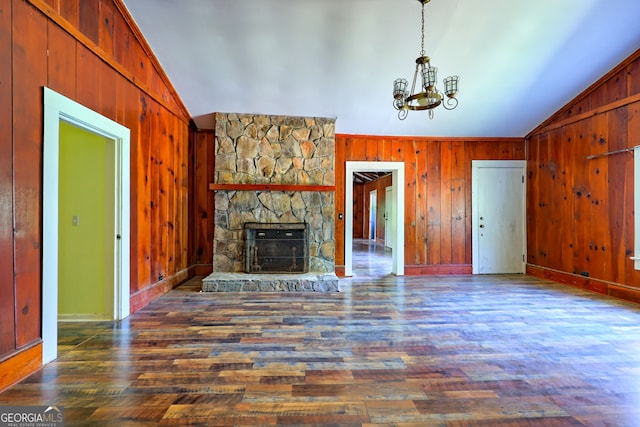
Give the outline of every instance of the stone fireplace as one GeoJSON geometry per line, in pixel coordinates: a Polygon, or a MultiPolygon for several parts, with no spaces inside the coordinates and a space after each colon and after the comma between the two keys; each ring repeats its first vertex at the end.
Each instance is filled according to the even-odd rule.
{"type": "Polygon", "coordinates": [[[338,291],[338,281],[335,275],[335,120],[326,118],[255,115],[217,113],[215,131],[215,168],[214,181],[210,186],[215,198],[213,257],[213,273],[203,280],[203,291],[338,291]],[[302,261],[304,269],[300,271],[266,271],[263,255],[268,255],[270,262],[289,263],[285,270],[292,266],[294,257],[290,248],[280,254],[285,259],[277,259],[270,245],[281,244],[286,232],[296,233],[301,226],[306,234],[304,246],[296,246],[296,270],[302,261]],[[258,261],[250,260],[257,241],[246,240],[251,228],[264,231],[262,248],[258,248],[258,261]]]}

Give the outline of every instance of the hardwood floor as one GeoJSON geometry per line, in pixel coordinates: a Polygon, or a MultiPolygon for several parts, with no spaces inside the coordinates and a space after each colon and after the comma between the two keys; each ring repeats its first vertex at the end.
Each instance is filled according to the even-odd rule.
{"type": "Polygon", "coordinates": [[[640,426],[640,306],[525,276],[394,277],[383,268],[390,253],[363,244],[354,256],[355,278],[340,280],[342,292],[331,294],[276,293],[200,293],[198,279],[193,279],[119,323],[61,324],[61,356],[25,381],[0,394],[0,405],[63,405],[66,425],[153,426],[157,425],[268,426],[277,425],[372,426],[640,426]],[[371,267],[366,257],[376,261],[371,267]]]}
{"type": "Polygon", "coordinates": [[[392,256],[390,249],[386,249],[384,245],[363,239],[354,239],[352,248],[353,258],[353,277],[357,279],[364,277],[368,277],[376,279],[382,278],[391,274],[392,268],[392,256]]]}

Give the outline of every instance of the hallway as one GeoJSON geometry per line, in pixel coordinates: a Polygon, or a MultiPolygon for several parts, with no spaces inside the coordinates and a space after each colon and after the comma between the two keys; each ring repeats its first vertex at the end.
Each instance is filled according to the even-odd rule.
{"type": "Polygon", "coordinates": [[[391,250],[383,245],[372,241],[368,239],[354,239],[352,252],[353,260],[353,267],[354,277],[382,277],[390,274],[392,270],[392,265],[391,250]]]}
{"type": "Polygon", "coordinates": [[[385,252],[361,243],[355,277],[340,280],[341,293],[200,293],[200,279],[192,279],[121,322],[62,326],[61,356],[25,381],[0,394],[0,405],[61,405],[64,409],[66,426],[81,425],[155,426],[160,425],[263,426],[273,425],[392,426],[640,426],[640,306],[526,276],[470,276],[398,277],[384,273],[385,252]]]}

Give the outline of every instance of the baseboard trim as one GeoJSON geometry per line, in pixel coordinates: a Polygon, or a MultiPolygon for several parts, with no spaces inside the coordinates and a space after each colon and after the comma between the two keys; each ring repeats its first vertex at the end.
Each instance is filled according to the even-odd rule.
{"type": "Polygon", "coordinates": [[[42,368],[42,342],[38,341],[10,356],[6,359],[0,362],[0,393],[42,368]]]}
{"type": "Polygon", "coordinates": [[[113,317],[106,317],[105,315],[91,314],[58,314],[58,322],[92,322],[113,321],[113,317]]]}
{"type": "Polygon", "coordinates": [[[213,272],[213,265],[211,264],[197,264],[193,266],[191,267],[193,267],[195,271],[194,275],[197,276],[205,276],[205,277],[209,275],[213,272]]]}
{"type": "Polygon", "coordinates": [[[196,269],[195,266],[191,266],[177,273],[132,294],[130,298],[130,313],[134,313],[147,305],[151,302],[184,282],[190,278],[195,276],[196,269]]]}
{"type": "Polygon", "coordinates": [[[636,303],[640,303],[640,289],[621,284],[592,278],[535,265],[527,264],[526,270],[525,274],[578,288],[636,303]]]}
{"type": "Polygon", "coordinates": [[[405,275],[418,275],[416,276],[425,275],[468,275],[472,274],[472,264],[442,264],[440,265],[405,265],[405,275]]]}

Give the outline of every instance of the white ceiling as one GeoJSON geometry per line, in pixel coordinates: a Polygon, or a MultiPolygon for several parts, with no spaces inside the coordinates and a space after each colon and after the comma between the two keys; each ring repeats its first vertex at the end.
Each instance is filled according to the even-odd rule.
{"type": "Polygon", "coordinates": [[[640,0],[433,0],[425,5],[425,50],[433,65],[439,68],[439,88],[445,75],[460,75],[459,107],[449,112],[438,106],[431,121],[426,112],[412,111],[406,120],[400,121],[392,105],[392,83],[398,76],[411,80],[420,48],[420,2],[409,0],[123,0],[200,129],[213,127],[212,112],[225,112],[336,117],[336,132],[352,134],[454,136],[523,136],[640,47],[640,0]]]}

